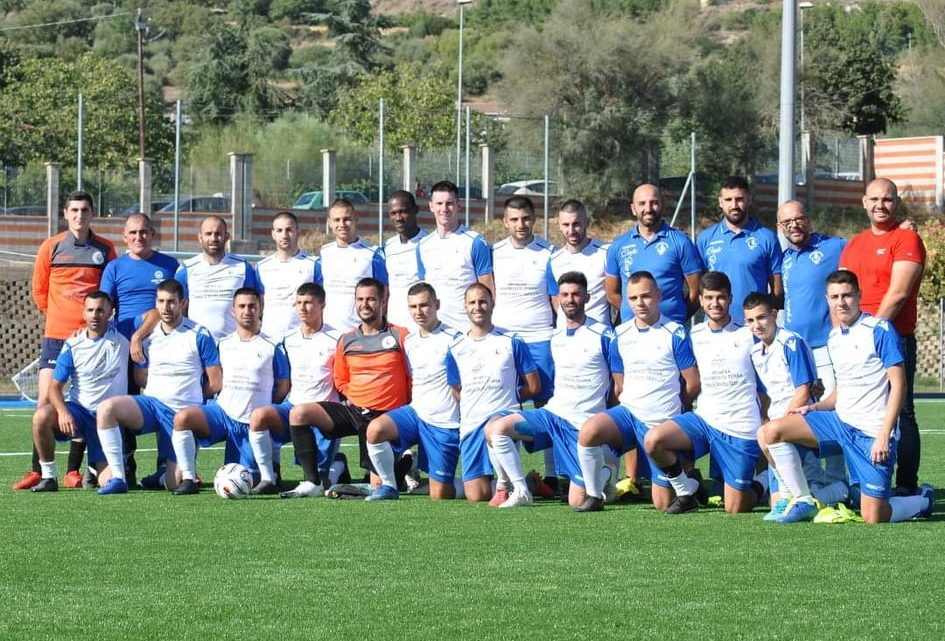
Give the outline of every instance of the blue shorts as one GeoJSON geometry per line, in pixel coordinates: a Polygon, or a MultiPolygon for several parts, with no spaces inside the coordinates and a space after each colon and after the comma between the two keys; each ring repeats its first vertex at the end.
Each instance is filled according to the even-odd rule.
{"type": "Polygon", "coordinates": [[[410,447],[419,443],[421,447],[418,456],[418,467],[429,475],[431,479],[444,484],[452,484],[460,454],[459,429],[443,428],[432,425],[421,419],[412,406],[408,405],[391,411],[386,414],[396,425],[399,436],[399,441],[392,445],[397,457],[410,447]]]}
{"type": "MultiPolygon", "coordinates": [[[[311,430],[315,439],[318,471],[323,478],[327,478],[331,465],[340,449],[340,439],[327,439],[318,428],[312,426],[311,430]]],[[[282,432],[270,432],[274,443],[279,446],[291,442],[291,432],[289,418],[289,413],[293,406],[288,400],[273,406],[279,415],[284,428],[282,432]]]]}
{"type": "Polygon", "coordinates": [[[580,487],[584,487],[584,481],[577,455],[577,448],[579,431],[572,423],[543,408],[518,412],[523,418],[526,424],[518,424],[515,429],[519,433],[533,437],[534,441],[523,441],[524,448],[531,453],[553,447],[553,452],[556,470],[559,476],[564,476],[580,487]]]}
{"type": "Polygon", "coordinates": [[[551,345],[550,341],[526,343],[530,354],[538,370],[539,377],[541,382],[541,390],[539,394],[532,399],[535,403],[541,403],[546,402],[553,396],[554,388],[554,366],[551,354],[551,345]]]}
{"type": "Polygon", "coordinates": [[[66,436],[59,434],[58,429],[54,430],[55,441],[64,442],[77,438],[84,438],[87,449],[88,463],[93,464],[105,461],[105,457],[99,441],[96,419],[96,414],[75,402],[66,400],[66,406],[73,418],[76,428],[76,434],[72,436],[66,436]]]}
{"type": "Polygon", "coordinates": [[[460,451],[463,471],[462,478],[464,482],[481,477],[491,477],[494,471],[488,453],[488,448],[485,438],[485,426],[486,422],[460,438],[460,451]]]}
{"type": "Polygon", "coordinates": [[[176,458],[171,441],[171,436],[174,424],[174,419],[176,412],[157,399],[147,396],[132,396],[142,414],[143,420],[141,434],[156,433],[157,439],[158,458],[176,463],[176,458]]]}
{"type": "Polygon", "coordinates": [[[891,483],[896,457],[898,436],[891,437],[889,447],[889,455],[885,464],[876,464],[871,461],[870,454],[875,438],[841,421],[835,411],[815,411],[802,416],[814,435],[822,451],[826,448],[841,447],[850,477],[859,481],[861,493],[874,498],[887,499],[892,495],[891,483]]]}
{"type": "Polygon", "coordinates": [[[746,492],[750,490],[757,463],[761,455],[761,450],[756,440],[739,438],[722,432],[708,424],[696,412],[687,412],[672,419],[683,431],[693,444],[693,460],[697,460],[711,451],[713,461],[717,461],[722,473],[725,484],[739,491],[746,492]]]}
{"type": "Polygon", "coordinates": [[[612,448],[618,457],[636,448],[639,453],[637,458],[638,476],[650,479],[653,484],[666,488],[672,487],[668,479],[646,453],[643,444],[649,427],[633,415],[628,408],[621,404],[607,410],[606,413],[616,425],[622,440],[622,446],[618,449],[612,448]]]}
{"type": "Polygon", "coordinates": [[[57,359],[65,343],[65,339],[57,339],[45,337],[42,339],[41,352],[39,359],[38,369],[55,369],[57,359]]]}
{"type": "Polygon", "coordinates": [[[238,463],[252,470],[258,469],[257,467],[248,436],[249,424],[234,420],[226,414],[218,404],[214,403],[202,407],[210,432],[210,437],[197,439],[201,447],[207,447],[222,441],[226,441],[225,463],[238,463]]]}

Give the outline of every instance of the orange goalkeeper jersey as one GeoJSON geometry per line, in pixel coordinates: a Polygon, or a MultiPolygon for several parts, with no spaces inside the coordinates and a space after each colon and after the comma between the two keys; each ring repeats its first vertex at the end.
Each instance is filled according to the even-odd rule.
{"type": "Polygon", "coordinates": [[[363,408],[384,411],[398,408],[410,402],[411,382],[405,354],[403,350],[403,342],[408,332],[405,328],[388,325],[376,335],[366,335],[362,333],[360,326],[343,335],[337,346],[333,374],[336,388],[353,404],[363,408]]]}

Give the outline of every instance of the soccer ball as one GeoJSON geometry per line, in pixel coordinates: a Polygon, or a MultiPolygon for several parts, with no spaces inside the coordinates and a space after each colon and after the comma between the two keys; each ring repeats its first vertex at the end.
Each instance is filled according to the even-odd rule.
{"type": "Polygon", "coordinates": [[[242,465],[235,463],[230,463],[219,468],[215,474],[214,479],[214,489],[217,495],[225,499],[234,499],[243,498],[249,495],[252,488],[253,480],[251,471],[242,465]]]}

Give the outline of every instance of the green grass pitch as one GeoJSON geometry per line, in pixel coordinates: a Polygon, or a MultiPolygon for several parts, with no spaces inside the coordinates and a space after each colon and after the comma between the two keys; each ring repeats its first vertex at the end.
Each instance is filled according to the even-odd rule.
{"type": "MultiPolygon", "coordinates": [[[[502,511],[462,502],[432,503],[423,496],[376,504],[322,499],[286,501],[271,497],[225,502],[208,490],[195,497],[174,497],[160,491],[105,497],[76,489],[43,496],[9,489],[29,465],[28,410],[1,410],[0,429],[0,640],[251,640],[503,640],[618,639],[622,641],[810,639],[945,640],[945,530],[942,519],[874,527],[853,524],[781,526],[761,521],[761,512],[730,517],[715,509],[671,518],[642,505],[612,505],[603,513],[577,515],[561,504],[539,502],[533,508],[502,511]]],[[[923,402],[918,406],[923,434],[923,480],[945,486],[945,403],[923,402]]],[[[207,476],[219,465],[220,451],[207,451],[201,455],[201,472],[207,476]]],[[[151,464],[151,452],[139,454],[140,465],[151,464]]],[[[140,448],[153,447],[153,437],[143,437],[140,448]]],[[[287,479],[299,478],[298,468],[288,470],[287,479]]]]}

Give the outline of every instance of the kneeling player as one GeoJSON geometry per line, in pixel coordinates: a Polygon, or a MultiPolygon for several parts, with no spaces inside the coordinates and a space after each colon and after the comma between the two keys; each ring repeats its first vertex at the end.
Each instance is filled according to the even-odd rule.
{"type": "Polygon", "coordinates": [[[891,498],[891,483],[898,437],[898,415],[905,396],[905,370],[896,332],[887,320],[873,317],[861,311],[859,283],[853,272],[839,270],[827,277],[827,298],[831,313],[839,324],[830,331],[828,346],[836,377],[836,388],[828,398],[799,408],[794,413],[765,425],[758,438],[767,446],[770,463],[776,468],[796,499],[779,522],[786,523],[810,520],[816,515],[817,509],[802,470],[796,444],[811,447],[841,447],[848,467],[861,484],[861,515],[867,523],[896,522],[920,516],[930,516],[935,505],[931,486],[923,486],[920,495],[891,498]]]}
{"type": "Polygon", "coordinates": [[[129,350],[128,341],[109,322],[113,309],[110,297],[102,291],[93,291],[84,298],[83,317],[87,327],[66,341],[58,357],[49,389],[49,403],[36,410],[32,418],[33,441],[39,456],[42,479],[30,489],[34,492],[50,492],[58,490],[57,472],[55,460],[55,440],[67,441],[77,437],[86,437],[89,464],[99,470],[105,467],[105,458],[100,447],[96,428],[96,412],[100,404],[108,398],[127,393],[127,366],[129,350]],[[67,402],[63,396],[63,387],[70,379],[72,384],[67,402]]]}

